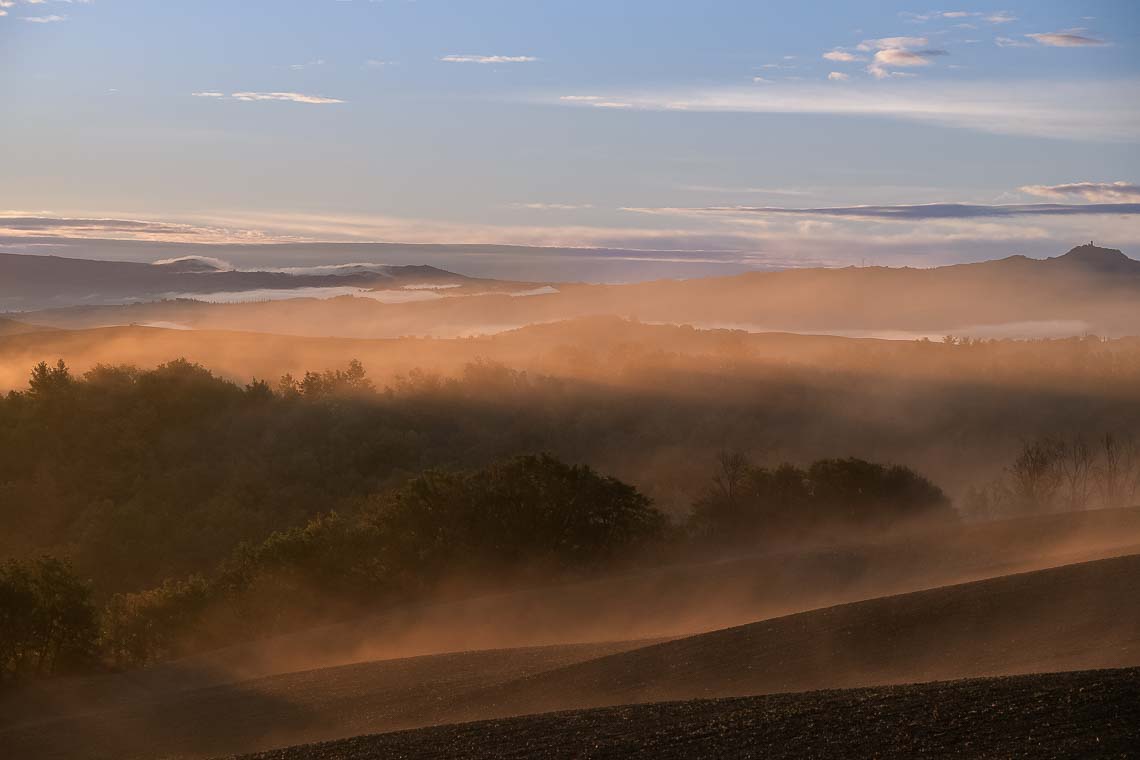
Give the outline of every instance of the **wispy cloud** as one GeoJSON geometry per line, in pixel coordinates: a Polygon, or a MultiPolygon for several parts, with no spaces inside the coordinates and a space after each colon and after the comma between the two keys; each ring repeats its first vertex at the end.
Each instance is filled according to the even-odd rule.
{"type": "Polygon", "coordinates": [[[1019,204],[991,205],[956,203],[929,203],[931,204],[867,205],[811,208],[730,206],[676,209],[628,208],[622,210],[644,213],[715,214],[777,216],[837,217],[841,218],[903,221],[908,222],[947,219],[974,219],[1043,216],[1104,215],[1140,215],[1140,203],[1052,204],[1019,204]]]}
{"type": "Polygon", "coordinates": [[[521,63],[534,62],[540,59],[530,56],[515,56],[493,55],[489,56],[481,55],[445,55],[438,60],[445,62],[455,63],[499,64],[502,63],[521,63]]]}
{"type": "Polygon", "coordinates": [[[632,104],[628,102],[615,100],[599,95],[564,95],[559,97],[561,102],[583,105],[587,105],[598,108],[623,109],[631,108],[632,104]]]}
{"type": "Polygon", "coordinates": [[[1033,33],[1025,35],[1043,45],[1055,47],[1078,47],[1105,46],[1109,44],[1104,40],[1088,36],[1085,29],[1073,29],[1056,32],[1046,33],[1033,33]]]}
{"type": "Polygon", "coordinates": [[[347,102],[341,99],[293,92],[254,92],[248,91],[234,92],[228,95],[218,91],[198,91],[191,94],[195,97],[235,100],[249,102],[258,101],[284,101],[309,104],[337,104],[347,102]]]}
{"type": "Polygon", "coordinates": [[[928,48],[929,40],[925,37],[917,37],[897,36],[862,41],[856,48],[868,52],[874,51],[872,62],[867,68],[868,73],[879,79],[906,75],[905,72],[895,72],[895,68],[908,68],[931,65],[930,57],[947,55],[945,50],[928,48]]]}
{"type": "Polygon", "coordinates": [[[850,52],[840,49],[834,49],[824,53],[821,57],[827,60],[835,62],[853,62],[866,60],[865,57],[856,55],[850,52]]]}
{"type": "MultiPolygon", "coordinates": [[[[828,83],[786,82],[757,87],[649,90],[627,93],[615,92],[604,95],[609,100],[631,104],[632,108],[650,110],[673,110],[681,103],[691,112],[787,113],[888,118],[948,127],[1011,135],[1140,143],[1140,82],[1048,81],[1027,80],[1018,82],[929,82],[924,84],[900,82],[887,91],[870,83],[854,83],[840,88],[828,83]]],[[[568,101],[556,101],[569,107],[591,104],[568,101]]]]}
{"type": "Polygon", "coordinates": [[[593,208],[592,204],[547,203],[544,202],[526,202],[522,203],[511,204],[515,207],[530,210],[551,211],[567,211],[593,208]]]}
{"type": "Polygon", "coordinates": [[[291,70],[302,70],[310,68],[319,67],[325,65],[326,61],[323,59],[313,59],[308,62],[288,65],[291,70]]]}
{"type": "Polygon", "coordinates": [[[696,192],[735,194],[757,194],[791,196],[797,196],[812,195],[813,193],[807,190],[796,188],[750,187],[733,187],[709,185],[679,185],[677,189],[696,192]]]}
{"type": "Polygon", "coordinates": [[[1140,184],[1124,182],[1090,182],[1086,181],[1053,185],[1029,185],[1018,188],[1021,192],[1045,198],[1062,199],[1078,197],[1091,202],[1140,202],[1140,184]]]}
{"type": "Polygon", "coordinates": [[[850,78],[848,74],[841,72],[833,71],[828,73],[827,79],[830,81],[846,81],[850,78]]]}
{"type": "Polygon", "coordinates": [[[998,24],[1011,23],[1017,21],[1018,17],[1006,11],[998,11],[984,16],[985,20],[991,23],[998,24]]]}
{"type": "Polygon", "coordinates": [[[970,18],[980,18],[990,23],[996,24],[1009,23],[1017,20],[1017,17],[1006,11],[983,12],[975,11],[953,10],[949,11],[932,11],[924,13],[904,12],[900,14],[904,19],[913,23],[923,23],[933,20],[952,20],[970,18]]]}
{"type": "Polygon", "coordinates": [[[208,243],[226,241],[260,242],[266,237],[259,232],[208,225],[111,217],[63,217],[15,212],[0,212],[0,236],[45,238],[114,239],[153,241],[180,241],[208,243]]]}
{"type": "Polygon", "coordinates": [[[66,21],[68,17],[64,15],[52,14],[51,15],[22,17],[22,20],[28,22],[42,24],[53,23],[66,21]]]}

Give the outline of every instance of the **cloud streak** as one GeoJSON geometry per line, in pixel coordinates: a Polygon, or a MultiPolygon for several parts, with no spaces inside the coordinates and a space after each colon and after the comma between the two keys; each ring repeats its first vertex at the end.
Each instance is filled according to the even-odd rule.
{"type": "Polygon", "coordinates": [[[1065,199],[1078,197],[1087,201],[1100,203],[1125,202],[1140,202],[1140,184],[1124,182],[1090,182],[1086,181],[1053,185],[1029,185],[1018,188],[1022,193],[1053,199],[1065,199]]]}
{"type": "Polygon", "coordinates": [[[489,56],[481,55],[445,55],[438,60],[445,62],[455,63],[497,64],[506,63],[518,63],[537,62],[538,58],[530,56],[515,56],[493,55],[489,56]]]}
{"type": "Polygon", "coordinates": [[[1092,47],[1109,45],[1106,41],[1088,36],[1081,30],[1066,30],[1066,31],[1046,33],[1033,33],[1025,35],[1041,44],[1054,47],[1092,47]]]}
{"type": "MultiPolygon", "coordinates": [[[[764,87],[684,89],[605,94],[607,100],[629,104],[634,109],[658,111],[683,109],[692,112],[727,112],[781,114],[825,114],[838,116],[887,118],[939,126],[1010,135],[1128,143],[1140,142],[1140,81],[1104,82],[1093,81],[1047,82],[1031,81],[1014,82],[932,82],[922,85],[900,82],[887,90],[870,82],[835,88],[833,83],[771,83],[764,87]]],[[[566,108],[591,104],[554,99],[566,108]]]]}
{"type": "Polygon", "coordinates": [[[623,210],[645,213],[739,214],[769,216],[837,217],[851,219],[902,221],[910,222],[932,220],[995,219],[1015,217],[1069,216],[1078,215],[1140,215],[1140,203],[1050,204],[1015,204],[993,205],[954,203],[929,203],[931,204],[873,205],[806,208],[731,206],[678,209],[652,209],[628,208],[623,210]]]}
{"type": "Polygon", "coordinates": [[[266,101],[280,101],[310,104],[338,104],[347,102],[341,99],[300,93],[292,92],[260,92],[246,91],[234,92],[228,95],[218,91],[198,91],[191,94],[195,97],[218,99],[227,99],[247,102],[266,101]]]}

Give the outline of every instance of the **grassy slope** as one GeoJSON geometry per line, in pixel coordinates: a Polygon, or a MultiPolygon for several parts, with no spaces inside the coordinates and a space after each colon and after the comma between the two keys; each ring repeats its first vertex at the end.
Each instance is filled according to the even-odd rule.
{"type": "Polygon", "coordinates": [[[246,751],[362,733],[592,706],[908,682],[987,675],[1140,665],[1140,556],[1129,556],[843,605],[610,654],[580,650],[568,660],[530,652],[472,653],[363,664],[187,691],[114,709],[0,729],[0,744],[14,748],[20,757],[129,757],[160,753],[174,756],[246,751]]]}

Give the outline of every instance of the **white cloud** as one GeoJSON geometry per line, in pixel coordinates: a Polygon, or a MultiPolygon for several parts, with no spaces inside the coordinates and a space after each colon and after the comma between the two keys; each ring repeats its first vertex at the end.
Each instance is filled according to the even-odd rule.
{"type": "Polygon", "coordinates": [[[951,11],[933,11],[925,13],[904,12],[900,15],[909,21],[916,23],[924,23],[928,21],[939,19],[948,19],[981,18],[990,23],[996,24],[1016,21],[1017,17],[1005,11],[987,12],[955,10],[951,11]]]}
{"type": "Polygon", "coordinates": [[[995,44],[1000,47],[1032,47],[1032,43],[1026,41],[1008,37],[1000,36],[995,38],[995,44]]]}
{"type": "MultiPolygon", "coordinates": [[[[1099,82],[1095,81],[1024,81],[1013,82],[929,82],[922,86],[900,82],[888,90],[867,83],[838,88],[828,83],[775,83],[762,87],[730,87],[699,89],[667,89],[609,93],[606,97],[642,110],[665,110],[680,102],[693,112],[805,113],[886,118],[994,133],[1093,141],[1099,140],[1130,143],[1140,142],[1140,81],[1099,82]]],[[[590,104],[554,100],[570,107],[590,104]]]]}
{"type": "Polygon", "coordinates": [[[897,67],[902,67],[925,66],[930,64],[930,60],[925,56],[918,53],[902,49],[885,49],[876,52],[873,60],[875,64],[897,67]]]}
{"type": "Polygon", "coordinates": [[[834,49],[823,54],[822,57],[827,60],[837,62],[852,62],[865,60],[865,58],[840,49],[834,49]]]}
{"type": "Polygon", "coordinates": [[[192,96],[197,97],[219,99],[230,99],[249,102],[256,101],[285,101],[310,104],[331,104],[344,103],[344,100],[292,92],[252,92],[248,91],[234,92],[227,96],[224,92],[208,90],[192,92],[192,96]]]}
{"type": "Polygon", "coordinates": [[[845,81],[849,80],[849,75],[842,72],[833,71],[828,74],[827,79],[831,81],[845,81]]]}
{"type": "Polygon", "coordinates": [[[67,16],[63,15],[51,14],[53,15],[22,17],[22,20],[27,22],[43,24],[61,22],[67,20],[67,16]]]}
{"type": "Polygon", "coordinates": [[[305,63],[288,65],[291,70],[303,70],[309,68],[323,66],[327,62],[323,59],[314,59],[305,63]]]}
{"type": "MultiPolygon", "coordinates": [[[[631,108],[632,104],[628,102],[620,101],[598,95],[565,95],[559,97],[559,101],[567,103],[586,105],[599,108],[614,108],[618,109],[631,108]]],[[[665,106],[669,108],[676,108],[680,104],[672,103],[665,106]]]]}
{"type": "Polygon", "coordinates": [[[1140,202],[1140,184],[1119,181],[1115,182],[1093,182],[1085,181],[1053,185],[1029,185],[1018,188],[1021,192],[1036,196],[1059,200],[1076,197],[1096,203],[1140,202]]]}
{"type": "Polygon", "coordinates": [[[994,24],[1011,23],[1018,20],[1018,17],[1011,14],[1005,11],[1000,11],[984,16],[985,20],[994,24]]]}
{"type": "Polygon", "coordinates": [[[1057,32],[1047,33],[1034,33],[1025,35],[1043,45],[1057,47],[1071,47],[1104,46],[1109,44],[1103,40],[1087,36],[1084,29],[1074,29],[1057,32]]]}
{"type": "Polygon", "coordinates": [[[470,55],[448,55],[440,58],[439,61],[454,63],[475,63],[482,64],[515,63],[536,62],[538,58],[530,56],[510,56],[496,55],[492,56],[470,55]]]}
{"type": "Polygon", "coordinates": [[[340,99],[290,92],[244,92],[234,92],[229,96],[233,99],[243,101],[285,101],[310,104],[335,104],[346,102],[340,99]]]}
{"type": "Polygon", "coordinates": [[[592,204],[545,203],[541,202],[532,202],[528,203],[522,203],[512,204],[517,208],[521,208],[530,210],[553,211],[567,211],[593,208],[592,204]]]}
{"type": "Polygon", "coordinates": [[[896,49],[909,49],[925,47],[930,43],[927,37],[916,37],[898,36],[877,39],[865,40],[857,45],[857,49],[865,52],[869,52],[877,50],[896,49]]]}
{"type": "Polygon", "coordinates": [[[871,64],[867,68],[868,73],[879,79],[891,77],[912,76],[903,72],[891,71],[895,68],[905,68],[930,65],[929,56],[946,55],[946,51],[925,49],[930,41],[925,37],[905,37],[901,36],[866,40],[857,46],[860,51],[875,51],[871,64]]]}

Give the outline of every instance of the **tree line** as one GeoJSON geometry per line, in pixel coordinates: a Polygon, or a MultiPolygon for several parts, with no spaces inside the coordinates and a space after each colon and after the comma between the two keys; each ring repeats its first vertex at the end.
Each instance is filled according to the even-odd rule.
{"type": "Polygon", "coordinates": [[[1077,434],[1044,436],[1025,442],[1016,457],[999,478],[969,491],[963,500],[962,511],[974,520],[1058,511],[1077,511],[1093,508],[1116,508],[1134,506],[1140,493],[1140,447],[1128,433],[1107,432],[1094,437],[1077,434]]]}
{"type": "MultiPolygon", "coordinates": [[[[38,556],[31,540],[22,560],[9,560],[0,574],[0,670],[7,677],[151,662],[346,614],[428,598],[447,580],[462,577],[470,583],[547,582],[675,556],[689,546],[739,542],[743,536],[775,538],[843,525],[884,525],[950,509],[944,493],[910,470],[848,459],[821,461],[807,468],[735,469],[735,461],[725,457],[713,490],[697,501],[688,520],[672,521],[637,488],[584,465],[568,464],[549,454],[506,455],[476,467],[427,467],[414,474],[415,461],[390,438],[407,439],[434,425],[441,386],[428,376],[410,376],[401,387],[376,391],[356,361],[344,369],[237,386],[185,361],[175,361],[150,371],[102,366],[76,378],[63,363],[36,366],[27,389],[0,400],[0,488],[6,496],[0,518],[11,531],[49,540],[68,561],[38,556]],[[422,400],[412,411],[384,405],[400,393],[422,400]],[[393,431],[371,426],[395,422],[393,431]]],[[[485,384],[523,384],[526,378],[501,366],[475,365],[469,372],[485,384]]]]}

